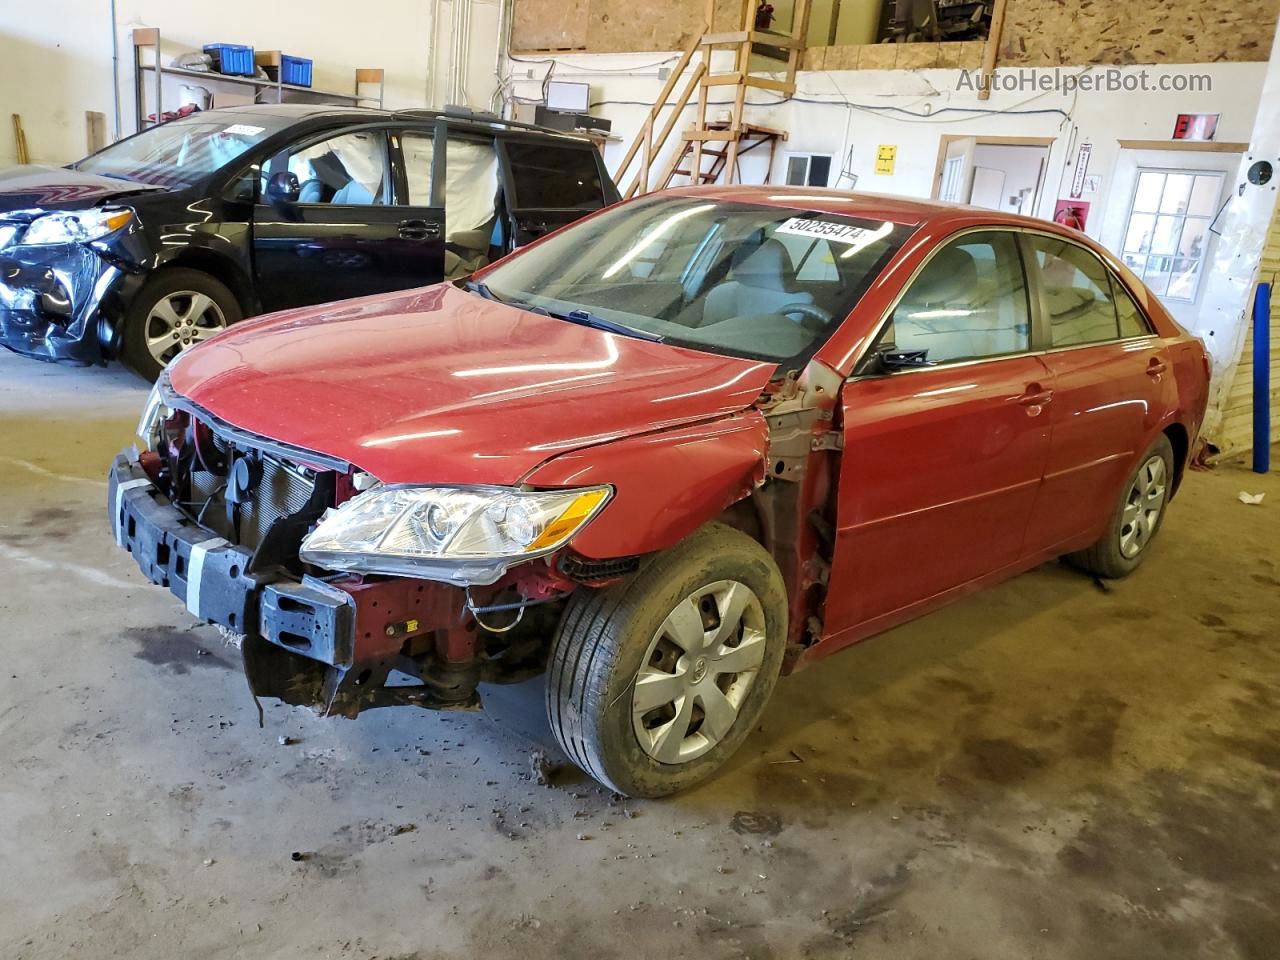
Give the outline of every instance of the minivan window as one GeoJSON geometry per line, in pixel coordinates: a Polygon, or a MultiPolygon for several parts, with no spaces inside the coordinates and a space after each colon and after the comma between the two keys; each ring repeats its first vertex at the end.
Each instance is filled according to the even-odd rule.
{"type": "Polygon", "coordinates": [[[932,257],[903,294],[878,344],[893,344],[898,351],[925,352],[924,360],[931,364],[1004,355],[1025,351],[1030,347],[1029,307],[1024,273],[1015,237],[1007,232],[993,231],[967,234],[949,243],[932,257]]]}
{"type": "Polygon", "coordinates": [[[1071,346],[1112,340],[1121,336],[1116,306],[1108,270],[1094,254],[1069,240],[1036,234],[1029,237],[1039,268],[1041,283],[1049,321],[1049,342],[1052,347],[1071,346]]]}
{"type": "Polygon", "coordinates": [[[387,203],[389,187],[386,136],[382,130],[367,130],[343,134],[302,148],[289,148],[263,167],[261,192],[264,197],[267,192],[267,181],[270,176],[285,169],[296,176],[299,184],[298,204],[382,205],[387,203]]]}
{"type": "MultiPolygon", "coordinates": [[[[689,196],[656,195],[604,211],[543,240],[483,275],[486,293],[573,320],[576,310],[666,342],[715,352],[799,365],[809,358],[845,318],[915,226],[817,212],[689,196]],[[825,267],[808,274],[803,266],[813,256],[825,267]]],[[[584,323],[591,318],[580,313],[575,318],[584,323]]]]}
{"type": "Polygon", "coordinates": [[[592,148],[566,147],[509,140],[505,146],[514,185],[515,207],[523,209],[596,209],[604,205],[603,188],[592,148]]]}

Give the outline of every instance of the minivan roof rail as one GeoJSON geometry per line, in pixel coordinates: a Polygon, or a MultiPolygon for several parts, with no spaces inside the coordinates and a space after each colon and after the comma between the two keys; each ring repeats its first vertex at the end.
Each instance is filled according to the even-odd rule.
{"type": "Polygon", "coordinates": [[[489,112],[473,110],[464,106],[446,105],[443,110],[419,108],[402,109],[395,111],[397,115],[408,116],[426,119],[458,119],[480,124],[526,130],[591,142],[593,138],[584,133],[553,128],[504,118],[489,112]]]}

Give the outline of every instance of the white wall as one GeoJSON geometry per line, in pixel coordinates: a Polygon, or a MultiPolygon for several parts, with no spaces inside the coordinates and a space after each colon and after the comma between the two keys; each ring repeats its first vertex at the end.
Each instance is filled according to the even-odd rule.
{"type": "MultiPolygon", "coordinates": [[[[1162,75],[1192,71],[1210,76],[1212,91],[1191,93],[1082,93],[1075,95],[994,92],[988,101],[978,101],[975,91],[956,91],[960,70],[800,72],[795,99],[780,104],[781,96],[758,90],[751,91],[748,119],[790,131],[772,171],[775,180],[781,180],[786,151],[834,154],[836,170],[847,173],[831,186],[862,191],[921,197],[931,196],[941,134],[1054,137],[1039,215],[1051,216],[1056,198],[1068,195],[1074,160],[1081,141],[1093,144],[1088,171],[1101,176],[1100,193],[1082,198],[1093,203],[1087,231],[1096,235],[1111,192],[1110,173],[1120,152],[1119,139],[1169,140],[1177,113],[1221,112],[1217,140],[1248,141],[1257,109],[1266,63],[1221,63],[1195,66],[1118,68],[1127,75],[1147,70],[1152,84],[1162,75]],[[875,175],[874,166],[877,144],[896,144],[897,158],[893,175],[875,175]],[[985,113],[959,112],[972,107],[985,113]]],[[[554,59],[554,77],[592,84],[593,113],[610,118],[621,140],[608,146],[606,157],[612,167],[619,161],[661,87],[657,65],[675,63],[674,54],[567,55],[554,59]]],[[[514,95],[537,99],[547,66],[541,63],[511,62],[514,95]]],[[[758,183],[765,173],[760,164],[744,162],[744,180],[758,183]]],[[[708,116],[727,108],[728,93],[720,93],[708,116]]],[[[676,130],[691,126],[694,112],[690,104],[676,130]]]]}
{"type": "MultiPolygon", "coordinates": [[[[122,126],[125,135],[133,131],[134,110],[131,30],[138,26],[159,27],[165,63],[178,53],[198,49],[206,42],[242,43],[314,59],[314,87],[342,92],[353,92],[356,67],[381,67],[386,73],[385,105],[394,109],[444,104],[450,98],[452,61],[452,8],[455,2],[471,12],[468,72],[463,84],[471,105],[487,109],[493,91],[500,0],[307,0],[216,0],[212,3],[169,0],[116,0],[116,34],[119,41],[122,126]],[[432,12],[439,7],[439,36],[433,65],[432,12]],[[434,64],[434,83],[429,83],[428,72],[434,64]]],[[[21,113],[31,156],[36,162],[65,163],[85,155],[85,110],[106,113],[109,139],[114,125],[111,60],[113,31],[108,0],[0,0],[0,98],[5,114],[0,130],[0,163],[13,163],[17,155],[8,113],[21,113]]]]}

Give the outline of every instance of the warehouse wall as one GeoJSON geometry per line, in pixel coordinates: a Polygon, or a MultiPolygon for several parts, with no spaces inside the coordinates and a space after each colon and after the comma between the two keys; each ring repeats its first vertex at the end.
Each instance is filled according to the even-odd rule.
{"type": "MultiPolygon", "coordinates": [[[[1148,0],[1113,0],[1093,3],[1056,0],[1008,0],[1002,59],[1005,64],[1034,66],[1093,63],[1117,64],[1267,60],[1279,6],[1276,0],[1239,0],[1207,6],[1190,0],[1153,3],[1148,0]]],[[[546,51],[633,52],[681,49],[703,22],[704,0],[652,0],[641,5],[628,0],[514,0],[513,51],[546,51]]],[[[853,15],[842,14],[837,43],[844,43],[879,19],[870,0],[842,0],[853,15]]],[[[716,0],[714,30],[737,29],[739,0],[716,0]]],[[[815,0],[813,10],[817,24],[829,24],[830,0],[815,0]]],[[[789,21],[791,2],[774,2],[781,23],[789,21]]],[[[856,52],[839,54],[844,61],[858,57],[856,52]]]]}
{"type": "MultiPolygon", "coordinates": [[[[199,48],[206,42],[236,42],[313,58],[315,88],[352,92],[356,67],[381,67],[385,69],[387,107],[419,107],[448,100],[453,2],[468,4],[472,15],[470,68],[464,83],[471,105],[487,108],[495,85],[494,73],[499,0],[370,0],[358,6],[344,0],[220,0],[214,3],[176,3],[171,0],[117,0],[117,34],[119,38],[122,124],[124,134],[133,131],[133,83],[131,30],[141,25],[160,28],[166,62],[178,53],[199,48]],[[434,91],[428,81],[432,35],[432,11],[440,10],[434,91]]],[[[21,15],[0,17],[0,86],[5,116],[0,132],[0,163],[12,163],[17,155],[7,113],[21,113],[32,158],[37,161],[64,164],[85,154],[85,110],[104,112],[109,136],[113,126],[110,9],[106,0],[44,0],[23,4],[21,15]]]]}
{"type": "MultiPolygon", "coordinates": [[[[1066,196],[1080,142],[1092,143],[1088,172],[1100,175],[1100,192],[1083,197],[1092,204],[1087,231],[1098,236],[1110,194],[1107,172],[1113,167],[1123,139],[1170,140],[1177,113],[1219,112],[1218,141],[1248,141],[1258,104],[1266,63],[1221,63],[1179,67],[1076,68],[1068,72],[1114,70],[1122,80],[1146,70],[1149,86],[1192,73],[1206,78],[1208,90],[1195,92],[1047,93],[995,91],[987,102],[978,100],[975,90],[957,89],[963,73],[959,70],[799,72],[795,98],[783,103],[781,95],[752,90],[747,116],[755,122],[788,130],[790,138],[780,149],[771,179],[781,181],[787,151],[832,154],[843,176],[831,185],[902,196],[931,196],[941,135],[1053,137],[1046,187],[1037,215],[1051,216],[1058,196],[1066,196]],[[891,175],[876,175],[874,165],[878,144],[897,145],[896,167],[891,175]]],[[[526,59],[511,61],[512,93],[517,98],[539,98],[543,78],[550,68],[555,79],[591,83],[593,113],[612,119],[615,138],[606,149],[606,159],[613,170],[638,130],[662,84],[660,69],[674,61],[660,54],[561,55],[551,65],[526,59]]],[[[742,160],[744,181],[760,182],[766,179],[765,159],[750,154],[742,160]]],[[[707,116],[728,109],[728,92],[714,95],[707,116]]],[[[691,105],[676,130],[693,124],[691,105]]],[[[1031,74],[1053,76],[1052,70],[1039,69],[1031,74]]]]}

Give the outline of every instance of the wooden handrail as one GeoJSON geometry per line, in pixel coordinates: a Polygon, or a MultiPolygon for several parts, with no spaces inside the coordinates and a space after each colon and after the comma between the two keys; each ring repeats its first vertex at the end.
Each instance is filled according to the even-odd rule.
{"type": "MultiPolygon", "coordinates": [[[[678,62],[668,77],[649,112],[650,121],[655,121],[658,114],[665,106],[667,98],[688,66],[694,54],[698,50],[702,36],[709,28],[709,24],[704,24],[703,30],[695,34],[685,48],[678,62]]],[[[614,174],[614,182],[620,182],[644,142],[644,129],[643,127],[631,144],[614,174]]],[[[666,134],[659,138],[660,143],[665,140],[666,134]]]]}
{"type": "MultiPolygon", "coordinates": [[[[687,83],[673,105],[671,112],[661,132],[656,138],[659,151],[666,142],[695,89],[699,88],[699,84],[706,69],[705,63],[700,62],[695,67],[687,83]]],[[[640,192],[647,192],[648,186],[647,181],[650,168],[653,159],[652,150],[653,141],[646,137],[652,137],[652,128],[656,114],[651,111],[637,138],[646,148],[643,166],[637,172],[623,195],[623,200],[634,196],[642,181],[644,185],[640,192]]],[[[620,167],[619,173],[624,169],[620,167]]]]}

